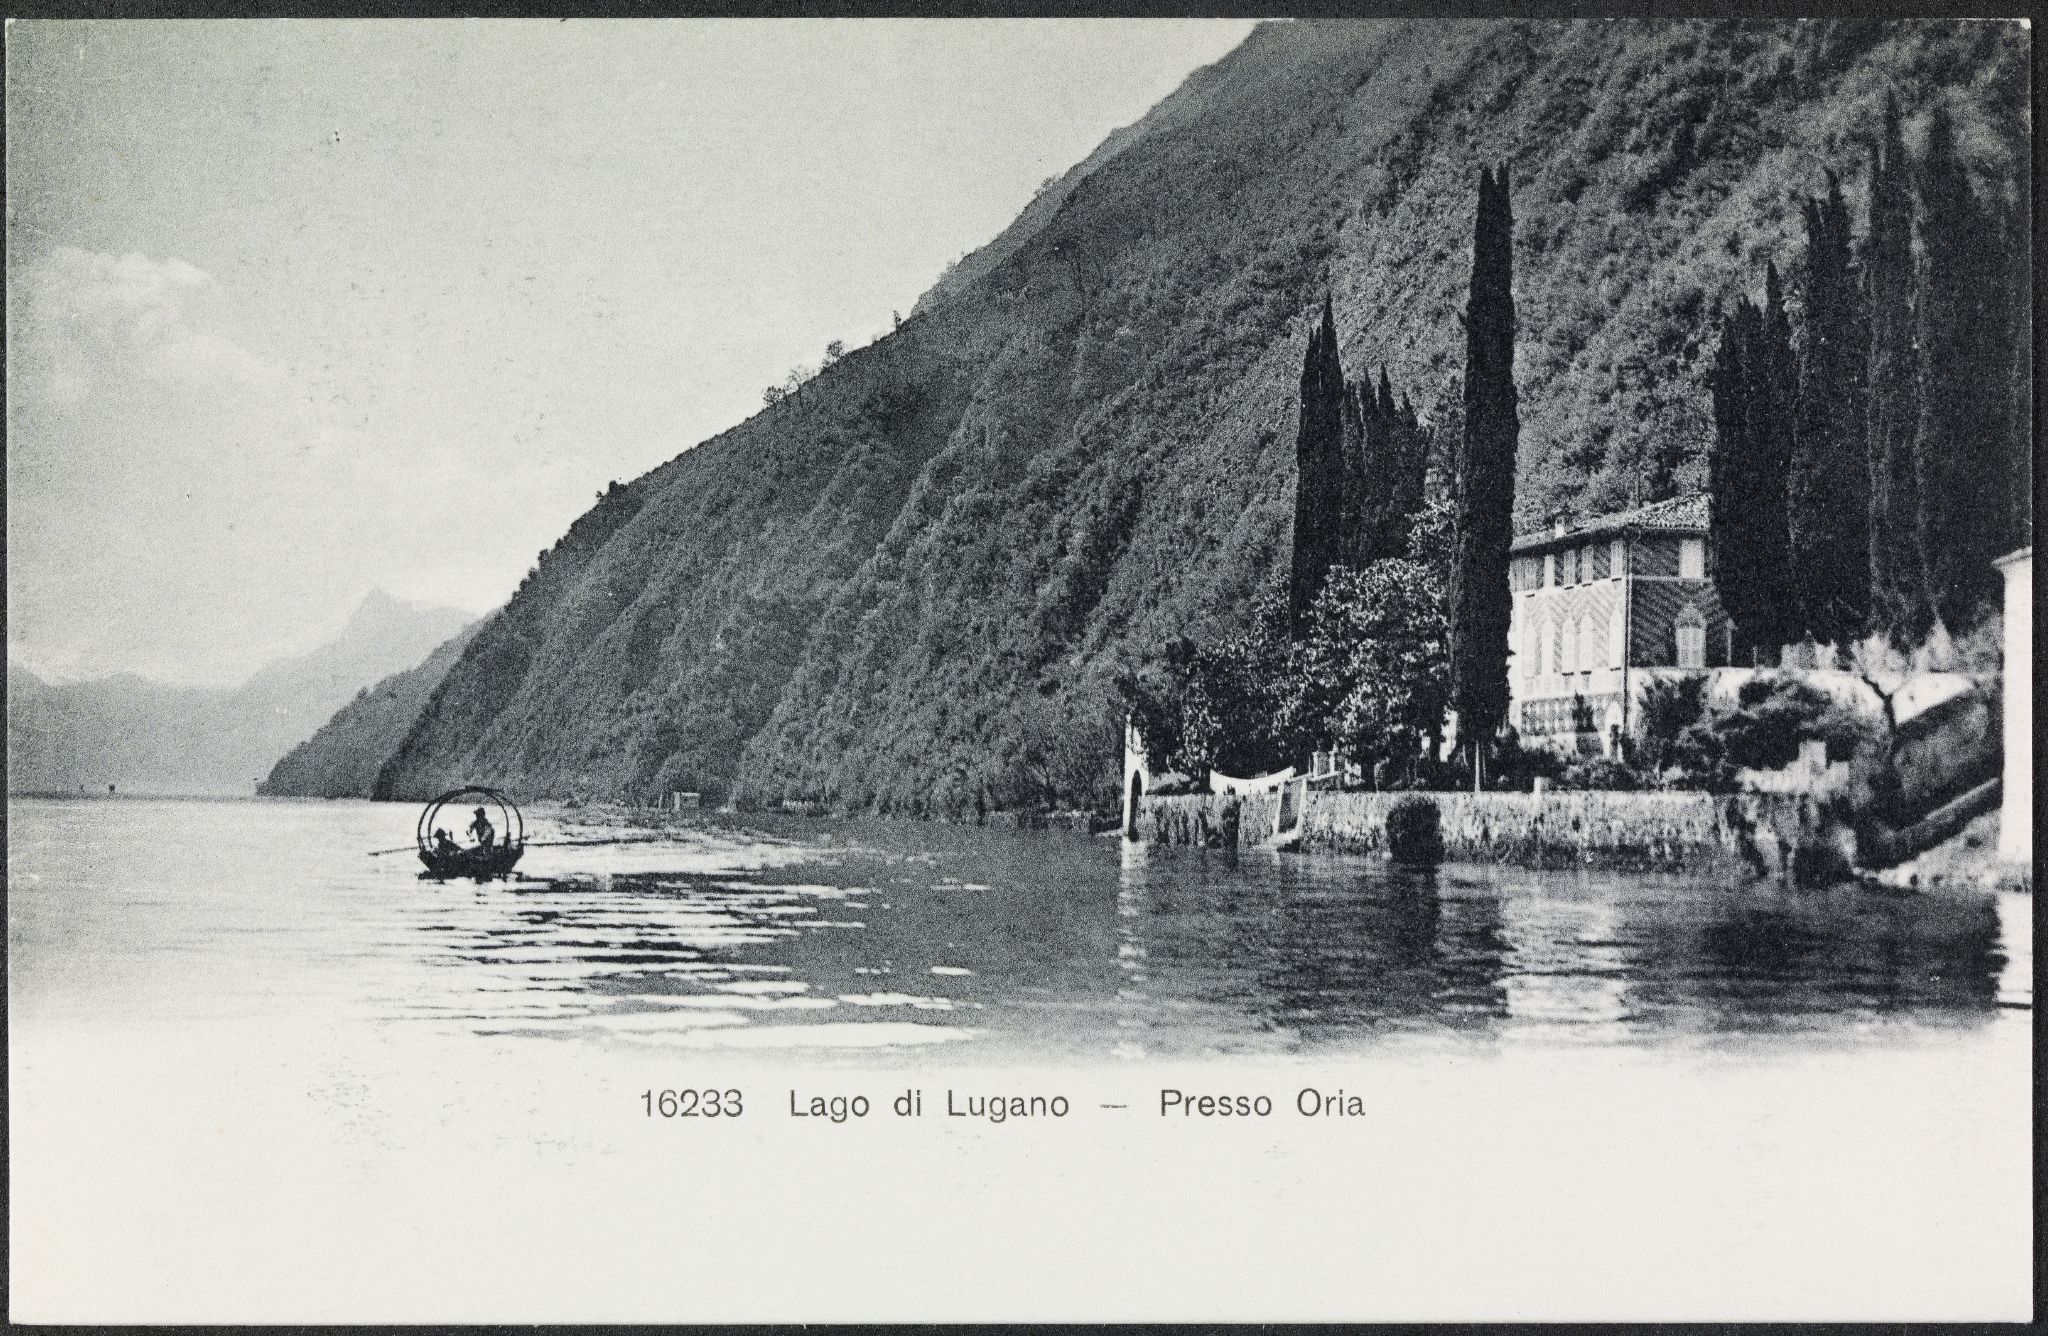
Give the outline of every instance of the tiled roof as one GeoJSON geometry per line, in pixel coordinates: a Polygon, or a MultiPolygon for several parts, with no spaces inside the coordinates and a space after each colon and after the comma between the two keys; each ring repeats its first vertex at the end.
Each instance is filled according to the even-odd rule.
{"type": "Polygon", "coordinates": [[[1562,535],[1549,528],[1519,535],[1513,541],[1511,551],[1520,552],[1540,549],[1552,545],[1630,529],[1705,531],[1709,524],[1709,500],[1705,493],[1695,493],[1566,525],[1562,535]]]}

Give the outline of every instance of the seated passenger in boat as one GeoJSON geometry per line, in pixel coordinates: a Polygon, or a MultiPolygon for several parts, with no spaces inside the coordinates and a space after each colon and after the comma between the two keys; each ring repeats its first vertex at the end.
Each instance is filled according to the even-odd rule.
{"type": "Polygon", "coordinates": [[[444,828],[435,828],[433,839],[433,852],[439,855],[452,855],[460,852],[460,848],[444,828]]]}

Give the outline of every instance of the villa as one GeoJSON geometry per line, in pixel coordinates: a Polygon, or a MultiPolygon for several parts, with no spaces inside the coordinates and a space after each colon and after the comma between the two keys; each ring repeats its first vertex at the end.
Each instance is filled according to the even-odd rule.
{"type": "Polygon", "coordinates": [[[1510,721],[1525,742],[1571,753],[1615,752],[1631,727],[1630,712],[1645,683],[1661,675],[1733,665],[1736,636],[1711,579],[1707,497],[1693,494],[1517,537],[1511,546],[1510,721]]]}

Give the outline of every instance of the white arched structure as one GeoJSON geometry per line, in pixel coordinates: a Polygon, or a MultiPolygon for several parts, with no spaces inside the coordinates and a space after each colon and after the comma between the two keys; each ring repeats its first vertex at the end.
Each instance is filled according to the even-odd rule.
{"type": "Polygon", "coordinates": [[[1124,839],[1135,839],[1137,835],[1137,820],[1142,798],[1151,786],[1149,758],[1133,718],[1126,718],[1122,788],[1123,809],[1121,829],[1124,839]]]}

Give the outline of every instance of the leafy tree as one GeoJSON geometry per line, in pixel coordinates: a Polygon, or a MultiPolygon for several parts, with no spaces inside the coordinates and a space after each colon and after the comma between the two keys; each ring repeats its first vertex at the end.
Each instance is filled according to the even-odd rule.
{"type": "Polygon", "coordinates": [[[2007,358],[2015,323],[2001,286],[2007,276],[1999,223],[1973,189],[1958,153],[1947,105],[1938,102],[1932,114],[1918,180],[1923,266],[1917,315],[1921,394],[1913,452],[1918,509],[1917,537],[1927,600],[1935,615],[1953,632],[1967,631],[1980,619],[2003,583],[1990,563],[2012,545],[2011,516],[2001,487],[2011,450],[2004,436],[2012,419],[2005,400],[2013,391],[2007,358]]]}
{"type": "Polygon", "coordinates": [[[1445,598],[1448,616],[1448,590],[1456,554],[1456,509],[1452,498],[1446,489],[1429,496],[1418,511],[1411,527],[1408,548],[1409,555],[1429,568],[1445,598]]]}
{"type": "Polygon", "coordinates": [[[1289,702],[1292,643],[1289,633],[1288,594],[1276,584],[1267,586],[1254,601],[1250,626],[1245,631],[1198,648],[1176,665],[1178,709],[1177,727],[1161,730],[1169,736],[1178,731],[1180,750],[1167,756],[1172,768],[1198,777],[1212,768],[1239,775],[1268,773],[1296,759],[1289,702]]]}
{"type": "Polygon", "coordinates": [[[1441,582],[1429,565],[1412,559],[1384,559],[1359,570],[1334,568],[1313,610],[1310,632],[1296,656],[1291,707],[1285,716],[1294,731],[1334,745],[1365,765],[1380,759],[1414,761],[1424,737],[1433,735],[1441,723],[1448,696],[1448,625],[1441,582]]]}
{"type": "Polygon", "coordinates": [[[1300,414],[1296,450],[1297,469],[1288,624],[1297,635],[1305,629],[1309,611],[1329,567],[1337,560],[1342,548],[1345,493],[1344,412],[1345,390],[1330,299],[1326,295],[1318,327],[1311,333],[1300,382],[1300,414]]]}
{"type": "Polygon", "coordinates": [[[1806,243],[1802,279],[1804,313],[1793,452],[1787,480],[1787,561],[1793,573],[1799,629],[1826,644],[1847,644],[1862,634],[1870,608],[1869,470],[1866,453],[1866,421],[1868,323],[1853,254],[1848,211],[1837,176],[1829,172],[1826,197],[1804,203],[1806,243]]]}
{"type": "Polygon", "coordinates": [[[806,367],[800,365],[792,367],[781,383],[765,388],[762,396],[764,405],[772,406],[792,396],[816,374],[806,367]]]}
{"type": "Polygon", "coordinates": [[[1181,694],[1196,654],[1194,643],[1185,636],[1176,636],[1165,645],[1160,662],[1121,670],[1112,677],[1112,689],[1151,757],[1154,767],[1162,770],[1181,758],[1185,748],[1182,720],[1181,694]]]}
{"type": "Polygon", "coordinates": [[[1473,269],[1465,320],[1464,430],[1455,473],[1457,547],[1450,588],[1450,692],[1460,731],[1475,760],[1505,719],[1507,704],[1507,642],[1511,608],[1508,566],[1519,420],[1513,372],[1515,317],[1512,295],[1512,214],[1506,168],[1502,163],[1497,173],[1482,168],[1475,231],[1473,269]]]}
{"type": "Polygon", "coordinates": [[[1240,775],[1263,773],[1302,762],[1310,751],[1335,746],[1363,762],[1386,759],[1416,761],[1422,740],[1438,734],[1447,697],[1448,669],[1446,585],[1453,546],[1451,502],[1440,496],[1421,507],[1403,547],[1414,555],[1380,560],[1360,570],[1340,564],[1328,571],[1303,635],[1290,635],[1286,591],[1275,581],[1259,594],[1247,631],[1201,647],[1182,636],[1166,644],[1155,665],[1117,677],[1116,687],[1153,755],[1154,765],[1198,776],[1213,768],[1240,775]]]}
{"type": "Polygon", "coordinates": [[[1870,508],[1869,537],[1873,625],[1902,649],[1922,642],[1932,623],[1919,542],[1918,478],[1914,451],[1919,424],[1919,367],[1915,349],[1915,297],[1911,234],[1912,208],[1900,112],[1895,98],[1887,97],[1880,152],[1873,166],[1865,275],[1871,326],[1868,367],[1869,405],[1867,418],[1870,508]]]}

